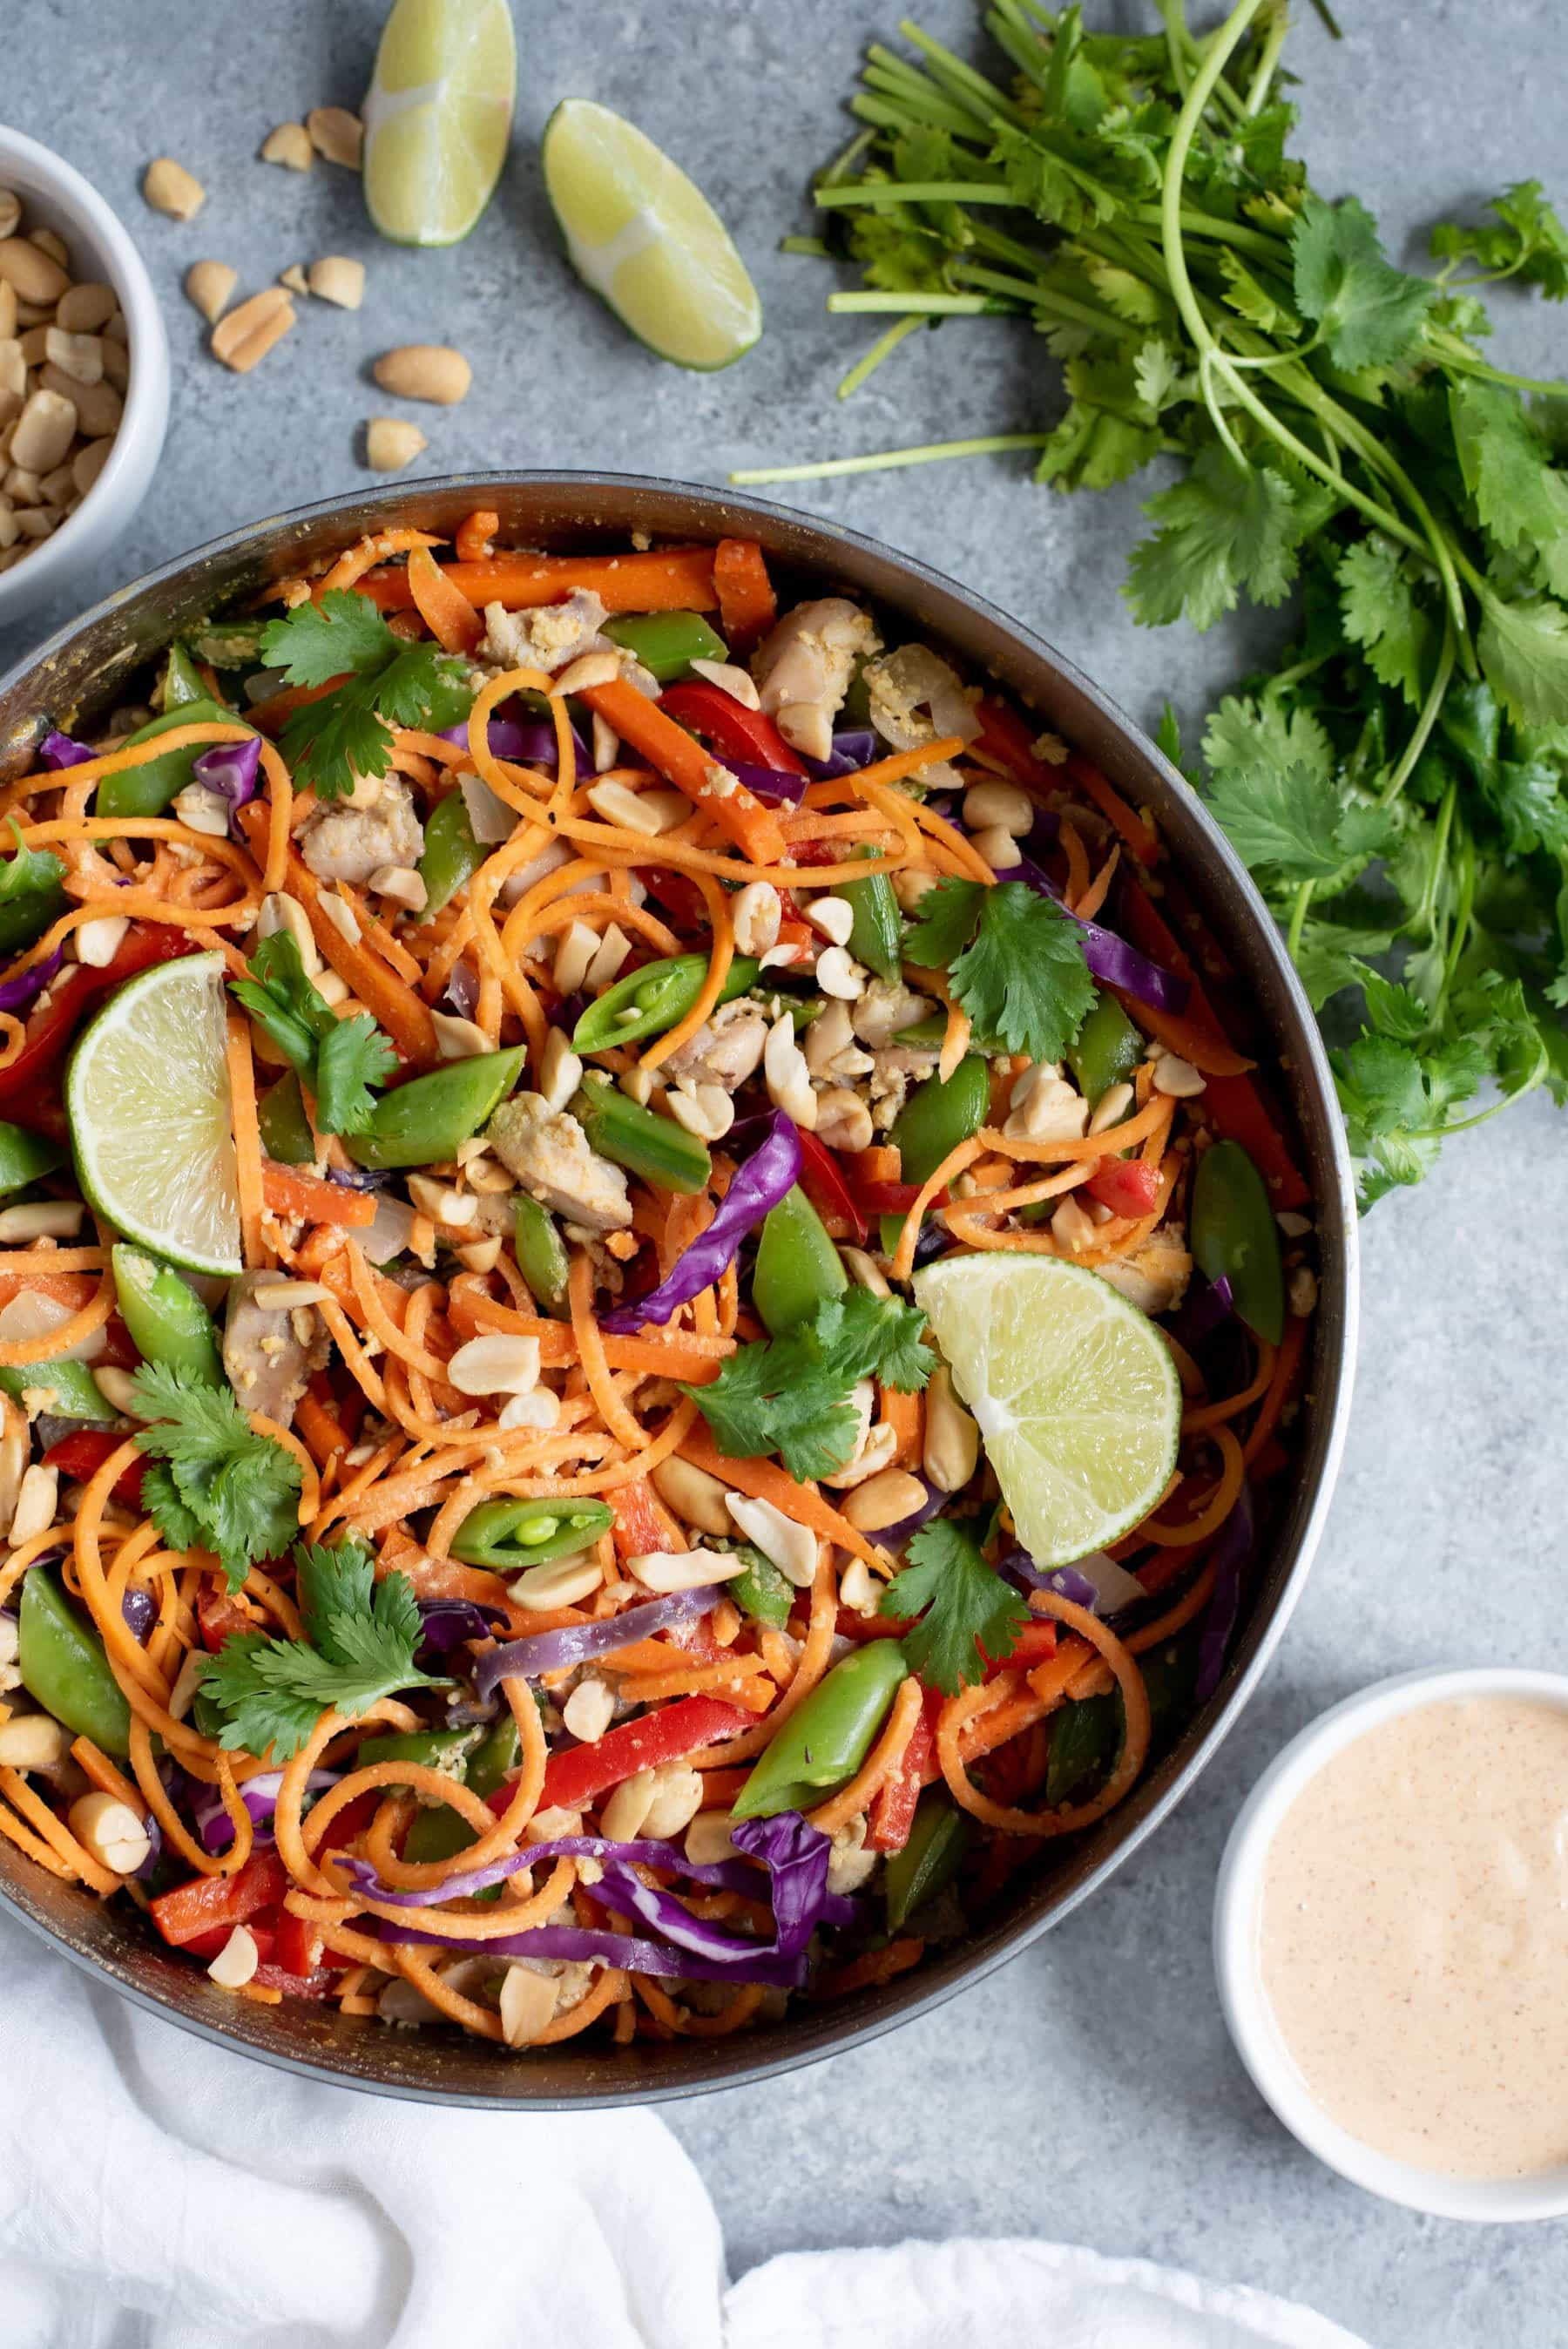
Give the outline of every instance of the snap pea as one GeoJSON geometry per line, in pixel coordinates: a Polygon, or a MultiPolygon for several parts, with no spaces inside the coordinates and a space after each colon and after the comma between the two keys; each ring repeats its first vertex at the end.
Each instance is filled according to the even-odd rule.
{"type": "Polygon", "coordinates": [[[119,1310],[134,1344],[147,1361],[162,1365],[191,1381],[215,1386],[223,1382],[217,1336],[209,1312],[186,1282],[172,1268],[159,1266],[152,1257],[129,1244],[118,1243],[111,1248],[111,1265],[119,1310]]]}
{"type": "Polygon", "coordinates": [[[835,723],[841,728],[862,727],[871,724],[871,709],[869,689],[863,659],[856,659],[835,723]]]}
{"type": "MultiPolygon", "coordinates": [[[[972,1052],[965,1056],[950,1079],[929,1078],[910,1096],[890,1131],[889,1141],[899,1148],[902,1180],[923,1185],[950,1151],[976,1132],[985,1120],[989,1105],[989,1073],[984,1056],[972,1052]]],[[[883,1250],[895,1250],[903,1222],[903,1215],[888,1215],[881,1219],[883,1250]]]]}
{"type": "Polygon", "coordinates": [[[1129,1079],[1145,1054],[1144,1040],[1114,997],[1101,992],[1085,1018],[1075,1042],[1068,1047],[1066,1060],[1082,1095],[1094,1105],[1113,1084],[1129,1079]]]}
{"type": "MultiPolygon", "coordinates": [[[[483,1734],[457,1775],[481,1798],[494,1792],[519,1762],[520,1739],[515,1719],[507,1712],[483,1734]]],[[[446,1806],[421,1806],[410,1824],[401,1855],[409,1861],[427,1861],[452,1857],[477,1841],[475,1832],[456,1811],[446,1806]]],[[[500,1899],[500,1886],[475,1897],[487,1902],[500,1899]]]]}
{"type": "Polygon", "coordinates": [[[743,1572],[727,1583],[727,1592],[749,1618],[771,1628],[781,1629],[789,1618],[795,1598],[795,1589],[779,1568],[749,1544],[729,1544],[734,1554],[748,1560],[743,1572]]]}
{"type": "Polygon", "coordinates": [[[759,1237],[752,1282],[752,1304],[770,1335],[778,1336],[810,1315],[823,1298],[838,1295],[848,1286],[848,1275],[818,1213],[798,1184],[766,1216],[759,1237]]]}
{"type": "Polygon", "coordinates": [[[571,1105],[594,1150],[662,1190],[691,1195],[705,1189],[712,1170],[707,1147],[672,1120],[634,1102],[597,1072],[588,1077],[571,1105]]]}
{"type": "Polygon", "coordinates": [[[750,1774],[734,1807],[738,1817],[769,1816],[788,1809],[807,1807],[849,1780],[861,1764],[909,1669],[900,1642],[881,1639],[866,1642],[834,1667],[784,1723],[750,1774]]]}
{"type": "MultiPolygon", "coordinates": [[[[852,957],[887,980],[898,978],[902,967],[903,926],[898,904],[888,874],[880,873],[840,885],[837,893],[852,906],[853,921],[849,945],[852,957]]],[[[858,856],[875,857],[876,850],[864,847],[854,852],[858,856]]]]}
{"type": "Polygon", "coordinates": [[[510,1572],[580,1551],[599,1539],[614,1525],[614,1511],[605,1504],[593,1499],[500,1498],[479,1504],[462,1521],[451,1541],[451,1553],[459,1559],[500,1572],[510,1572]]]}
{"type": "Polygon", "coordinates": [[[389,1733],[363,1741],[357,1750],[356,1766],[401,1762],[435,1770],[460,1780],[466,1775],[466,1764],[480,1741],[481,1728],[477,1724],[463,1728],[389,1733]]]}
{"type": "Polygon", "coordinates": [[[1227,1140],[1213,1143],[1199,1160],[1194,1178],[1190,1219],[1191,1253],[1209,1279],[1228,1278],[1236,1314],[1262,1339],[1277,1346],[1283,1335],[1284,1310],[1284,1279],[1279,1235],[1264,1180],[1251,1157],[1238,1143],[1227,1140]]]}
{"type": "Polygon", "coordinates": [[[427,888],[427,915],[435,913],[472,877],[490,852],[475,839],[469,811],[460,790],[455,790],[437,803],[425,822],[425,847],[417,867],[427,888]]]}
{"type": "Polygon", "coordinates": [[[110,1423],[119,1415],[100,1392],[86,1364],[73,1360],[57,1360],[0,1368],[0,1391],[20,1402],[27,1394],[47,1394],[48,1402],[44,1407],[53,1417],[110,1423]]]}
{"type": "Polygon", "coordinates": [[[910,1916],[946,1888],[956,1873],[971,1839],[971,1821],[957,1809],[943,1789],[933,1787],[921,1796],[908,1841],[901,1850],[891,1855],[885,1866],[884,1889],[888,1930],[897,1932],[910,1916]]]}
{"type": "Polygon", "coordinates": [[[895,1045],[910,1049],[939,1049],[944,1040],[946,1030],[946,1020],[944,1015],[937,1012],[897,1032],[892,1040],[895,1045]]]}
{"type": "Polygon", "coordinates": [[[34,854],[26,860],[18,854],[22,843],[15,815],[0,830],[0,957],[8,957],[31,944],[67,910],[67,901],[62,884],[63,864],[52,854],[34,854]]]}
{"type": "Polygon", "coordinates": [[[359,1165],[376,1168],[413,1167],[452,1160],[462,1143],[473,1137],[515,1085],[522,1067],[526,1048],[520,1046],[451,1062],[379,1097],[366,1129],[346,1140],[350,1154],[359,1165]]]}
{"type": "MultiPolygon", "coordinates": [[[[109,775],[96,789],[95,812],[98,816],[125,818],[150,817],[162,813],[192,777],[192,762],[203,747],[199,744],[170,752],[138,767],[109,775]]],[[[206,697],[165,711],[129,737],[128,747],[153,739],[174,729],[196,723],[243,724],[235,711],[206,697]]]]}
{"type": "Polygon", "coordinates": [[[261,1137],[266,1154],[276,1163],[286,1164],[309,1164],[315,1158],[315,1147],[304,1110],[298,1075],[290,1069],[258,1099],[257,1111],[261,1137]]]}
{"type": "Polygon", "coordinates": [[[195,657],[220,669],[239,668],[261,661],[262,639],[267,621],[257,619],[200,623],[190,630],[188,641],[195,657]]]}
{"type": "Polygon", "coordinates": [[[1109,1693],[1061,1704],[1054,1715],[1045,1785],[1046,1803],[1053,1808],[1069,1800],[1085,1783],[1110,1767],[1120,1744],[1123,1713],[1119,1694],[1109,1693]]]}
{"type": "Polygon", "coordinates": [[[633,654],[663,685],[688,676],[694,658],[727,663],[730,656],[726,643],[698,613],[670,611],[614,617],[604,623],[601,633],[633,654]]]}
{"type": "Polygon", "coordinates": [[[166,713],[210,699],[206,686],[200,675],[191,653],[184,644],[177,641],[170,647],[153,696],[154,704],[160,712],[166,713]]]}
{"type": "Polygon", "coordinates": [[[68,1154],[65,1148],[43,1136],[13,1123],[0,1121],[0,1196],[19,1189],[64,1164],[68,1154]]]}
{"type": "MultiPolygon", "coordinates": [[[[707,956],[694,953],[651,963],[618,980],[587,1008],[576,1024],[571,1043],[574,1052],[590,1054],[665,1031],[680,1021],[696,1000],[709,966],[707,956]]],[[[717,999],[723,1004],[746,992],[757,980],[760,966],[753,957],[734,957],[717,999]]]]}
{"type": "Polygon", "coordinates": [[[520,1271],[536,1300],[549,1315],[559,1318],[566,1314],[570,1263],[568,1253],[552,1216],[542,1205],[521,1191],[514,1198],[514,1249],[520,1271]]]}
{"type": "Polygon", "coordinates": [[[18,1666],[24,1684],[37,1703],[74,1733],[87,1736],[104,1752],[123,1757],[129,1754],[129,1709],[109,1666],[101,1640],[89,1622],[70,1605],[53,1570],[35,1564],[25,1575],[20,1607],[18,1666]]]}

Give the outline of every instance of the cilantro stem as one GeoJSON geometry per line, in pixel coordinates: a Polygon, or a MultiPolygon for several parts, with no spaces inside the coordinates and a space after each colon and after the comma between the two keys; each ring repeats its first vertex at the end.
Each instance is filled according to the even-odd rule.
{"type": "Polygon", "coordinates": [[[1456,660],[1456,643],[1451,625],[1446,626],[1436,670],[1422,704],[1416,726],[1381,795],[1382,804],[1392,804],[1398,797],[1425,749],[1449,688],[1456,660]]]}
{"type": "Polygon", "coordinates": [[[969,440],[930,444],[810,464],[732,471],[727,478],[736,486],[835,478],[857,473],[979,455],[1047,447],[1052,436],[1048,434],[1016,433],[991,435],[969,440]]]}
{"type": "Polygon", "coordinates": [[[876,208],[919,202],[945,202],[1016,207],[1019,199],[1004,184],[961,181],[865,181],[841,186],[818,188],[812,199],[820,208],[841,209],[865,206],[876,208]]]}
{"type": "Polygon", "coordinates": [[[930,72],[939,86],[961,105],[967,104],[984,123],[999,115],[1019,128],[1026,127],[1027,119],[1023,109],[1008,98],[975,68],[963,61],[909,18],[900,21],[898,31],[926,57],[930,72]]]}
{"type": "Polygon", "coordinates": [[[1289,26],[1288,11],[1284,5],[1275,5],[1245,99],[1245,113],[1249,119],[1256,117],[1266,98],[1274,75],[1289,26]]]}
{"type": "Polygon", "coordinates": [[[1295,893],[1287,936],[1287,949],[1294,962],[1298,962],[1305,926],[1315,891],[1315,883],[1310,879],[1302,883],[1295,893]]]}
{"type": "Polygon", "coordinates": [[[780,240],[779,249],[781,253],[826,260],[833,257],[830,249],[822,239],[790,234],[780,240]]]}
{"type": "Polygon", "coordinates": [[[827,309],[834,315],[861,315],[894,312],[934,316],[1016,315],[1016,305],[979,295],[839,291],[829,296],[827,309]]]}
{"type": "Polygon", "coordinates": [[[837,388],[839,400],[846,400],[860,389],[880,366],[910,334],[926,323],[921,314],[913,313],[900,318],[876,340],[860,360],[846,374],[837,388]]]}
{"type": "Polygon", "coordinates": [[[1429,329],[1433,342],[1441,345],[1443,364],[1453,369],[1501,386],[1561,398],[1568,396],[1568,379],[1532,378],[1497,368],[1469,351],[1460,339],[1443,329],[1429,329]]]}

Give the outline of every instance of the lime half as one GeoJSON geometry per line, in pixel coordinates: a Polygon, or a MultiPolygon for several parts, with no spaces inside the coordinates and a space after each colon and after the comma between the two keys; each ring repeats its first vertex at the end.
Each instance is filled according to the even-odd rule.
{"type": "Polygon", "coordinates": [[[74,1051],[67,1081],[66,1099],[81,1190],[95,1210],[124,1236],[184,1269],[228,1276],[242,1270],[235,1150],[225,1053],[226,1013],[223,957],[209,952],[151,967],[121,985],[84,1032],[74,1051]]]}
{"type": "Polygon", "coordinates": [[[612,110],[589,100],[568,99],[557,107],[545,129],[542,151],[547,190],[574,267],[638,338],[661,357],[689,368],[712,370],[729,365],[751,347],[762,330],[759,298],[729,233],[699,190],[646,136],[612,110]]]}
{"type": "Polygon", "coordinates": [[[1113,1543],[1146,1516],[1166,1485],[1176,1462],[1181,1405],[1179,1382],[1170,1350],[1153,1322],[1091,1271],[1057,1259],[997,1253],[944,1258],[914,1275],[913,1288],[963,1398],[974,1413],[1022,1544],[1041,1568],[1064,1564],[1113,1543]]]}
{"type": "Polygon", "coordinates": [[[364,107],[363,181],[367,207],[377,231],[394,242],[437,247],[459,242],[471,232],[490,199],[507,156],[515,92],[515,40],[509,0],[397,0],[382,34],[372,84],[364,107]]]}

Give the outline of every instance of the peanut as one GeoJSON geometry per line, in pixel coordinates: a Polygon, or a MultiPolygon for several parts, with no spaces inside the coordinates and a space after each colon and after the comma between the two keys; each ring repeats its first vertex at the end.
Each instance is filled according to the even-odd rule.
{"type": "Polygon", "coordinates": [[[368,419],[366,428],[366,461],[370,469],[387,472],[400,470],[414,460],[428,445],[426,437],[415,424],[402,419],[382,417],[368,419]]]}
{"type": "Polygon", "coordinates": [[[297,317],[287,293],[279,287],[266,287],[222,318],[213,330],[210,344],[214,357],[234,372],[249,372],[294,324],[297,317]]]}
{"type": "Polygon", "coordinates": [[[366,276],[364,263],[340,255],[327,255],[313,263],[308,270],[308,290],[315,296],[347,309],[357,310],[363,302],[366,276]]]}
{"type": "Polygon", "coordinates": [[[363,123],[357,116],[344,108],[322,107],[311,109],[305,119],[305,128],[311,145],[325,160],[356,171],[360,168],[363,140],[363,123]]]}
{"type": "Polygon", "coordinates": [[[142,183],[143,197],[150,206],[182,222],[192,219],[205,202],[206,189],[182,166],[170,157],[159,157],[147,166],[142,183]]]}
{"type": "Polygon", "coordinates": [[[471,384],[471,368],[463,355],[449,347],[417,344],[398,347],[382,355],[375,363],[373,372],[379,388],[396,396],[439,405],[458,404],[466,397],[471,384]]]}
{"type": "Polygon", "coordinates": [[[77,431],[77,413],[72,401],[49,389],[42,388],[32,394],[17,420],[12,441],[12,460],[15,465],[41,475],[62,462],[71,446],[77,431]]]}
{"type": "Polygon", "coordinates": [[[57,307],[55,323],[65,331],[75,334],[98,334],[119,308],[118,298],[112,286],[99,281],[88,281],[69,287],[60,298],[57,307]]]}
{"type": "Polygon", "coordinates": [[[0,241],[0,276],[9,284],[17,301],[52,309],[67,289],[69,282],[66,272],[53,258],[26,238],[11,236],[0,241]]]}
{"type": "Polygon", "coordinates": [[[232,295],[237,279],[235,271],[226,264],[213,260],[201,260],[191,264],[185,276],[184,289],[188,297],[210,324],[216,325],[232,295]]]}
{"type": "Polygon", "coordinates": [[[263,142],[260,153],[264,161],[300,172],[308,172],[313,167],[314,150],[310,138],[302,123],[288,122],[276,127],[263,142]]]}

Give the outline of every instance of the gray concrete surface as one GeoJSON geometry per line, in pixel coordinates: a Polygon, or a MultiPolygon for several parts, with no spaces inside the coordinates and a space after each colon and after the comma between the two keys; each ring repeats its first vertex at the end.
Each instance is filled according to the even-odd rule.
{"type": "MultiPolygon", "coordinates": [[[[857,401],[839,409],[832,387],[870,335],[822,312],[829,274],[773,249],[781,232],[809,227],[801,183],[845,134],[841,108],[866,39],[893,33],[894,0],[591,0],[572,9],[517,9],[522,58],[514,159],[477,236],[447,254],[397,252],[368,231],[354,179],[323,165],[304,181],[252,160],[268,128],[314,103],[361,96],[381,11],[372,1],[10,0],[5,109],[79,165],[127,217],[165,298],[175,357],[174,413],[163,471],[133,532],[72,605],[227,526],[360,482],[358,427],[387,404],[367,382],[368,358],[404,339],[454,339],[473,359],[474,393],[459,410],[424,412],[430,471],[493,464],[608,466],[716,481],[731,467],[1048,423],[1057,395],[1044,350],[1005,322],[959,323],[906,347],[857,401]],[[540,186],[535,141],[554,102],[575,93],[623,109],[697,174],[746,248],[769,310],[763,344],[732,374],[687,378],[646,357],[577,285],[560,258],[540,186]],[[357,316],[305,305],[297,332],[249,379],[208,360],[179,282],[191,258],[228,258],[248,288],[326,250],[361,254],[370,279],[357,316]],[[157,151],[178,155],[210,188],[201,218],[180,228],[141,207],[139,169],[157,151]]],[[[1278,1745],[1320,1707],[1372,1677],[1428,1661],[1563,1659],[1560,1496],[1563,1133],[1539,1102],[1460,1143],[1425,1191],[1380,1207],[1367,1231],[1365,1342],[1350,1453],[1319,1566],[1263,1694],[1183,1811],[1090,1907],[989,1983],[890,2040],[774,2085],[691,2104],[670,2116],[717,2194],[737,2271],[778,2250],[949,2233],[1036,2233],[1166,2260],[1298,2295],[1388,2349],[1546,2349],[1567,2333],[1568,2250],[1561,2227],[1465,2230],[1384,2208],[1336,2181],[1283,2136],[1245,2082],[1222,2034],[1208,1961],[1208,1912],[1217,1852],[1243,1790],[1278,1745]]],[[[1289,56],[1303,81],[1301,148],[1326,191],[1359,191],[1408,256],[1429,219],[1522,176],[1564,179],[1562,99],[1568,36],[1553,0],[1338,0],[1347,37],[1336,48],[1305,6],[1289,56]]],[[[1190,719],[1244,662],[1239,634],[1137,631],[1116,595],[1137,494],[1051,501],[1005,460],[781,492],[944,565],[1036,625],[1146,718],[1168,693],[1190,719]]],[[[1501,348],[1533,374],[1563,365],[1563,317],[1504,304],[1501,348]]],[[[970,0],[923,0],[923,21],[962,47],[975,36],[970,0]]],[[[1091,21],[1151,22],[1133,0],[1090,0],[1091,21]]],[[[0,659],[67,613],[57,605],[0,641],[0,659]]]]}

